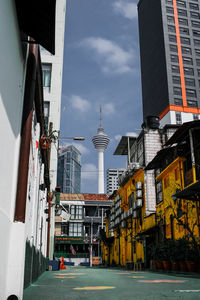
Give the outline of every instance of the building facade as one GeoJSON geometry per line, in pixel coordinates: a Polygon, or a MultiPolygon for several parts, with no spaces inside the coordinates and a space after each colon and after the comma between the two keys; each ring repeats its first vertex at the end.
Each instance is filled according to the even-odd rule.
{"type": "MultiPolygon", "coordinates": [[[[43,47],[41,47],[41,56],[42,66],[43,82],[44,104],[45,128],[45,132],[46,136],[51,136],[53,143],[51,144],[50,159],[50,186],[51,192],[55,190],[57,179],[58,150],[58,139],[60,128],[61,101],[62,87],[63,62],[64,50],[65,19],[66,11],[66,0],[60,0],[55,2],[56,7],[55,26],[55,55],[53,55],[43,47]],[[54,135],[56,138],[53,139],[54,135]]],[[[50,243],[49,256],[53,260],[54,229],[55,219],[55,214],[54,207],[52,204],[51,209],[51,218],[50,239],[50,243]]]]}
{"type": "Polygon", "coordinates": [[[160,117],[161,125],[168,124],[179,124],[198,119],[200,112],[200,18],[199,1],[193,0],[189,1],[183,0],[140,0],[138,4],[139,33],[141,64],[142,91],[143,105],[143,113],[144,121],[147,116],[155,115],[160,117]]]}
{"type": "Polygon", "coordinates": [[[67,147],[62,147],[58,157],[57,181],[57,185],[60,186],[61,193],[80,193],[81,187],[81,154],[78,149],[72,145],[67,147]]]}
{"type": "Polygon", "coordinates": [[[106,194],[75,194],[60,194],[60,204],[70,215],[70,219],[66,220],[60,216],[56,217],[55,234],[55,256],[59,257],[63,256],[67,264],[84,265],[89,265],[91,260],[93,264],[98,263],[101,253],[99,240],[100,230],[105,227],[104,220],[105,213],[110,207],[112,201],[108,199],[106,194]]]}
{"type": "Polygon", "coordinates": [[[124,168],[120,168],[116,169],[107,169],[107,194],[111,194],[116,190],[119,188],[119,178],[123,173],[126,169],[124,168]]]}

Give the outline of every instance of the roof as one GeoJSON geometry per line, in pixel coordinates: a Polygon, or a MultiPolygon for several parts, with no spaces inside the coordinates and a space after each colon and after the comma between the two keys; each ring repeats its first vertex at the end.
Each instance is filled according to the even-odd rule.
{"type": "Polygon", "coordinates": [[[172,152],[173,152],[175,147],[168,147],[170,148],[165,148],[157,152],[156,156],[153,159],[146,167],[145,170],[150,170],[160,168],[164,158],[166,157],[164,156],[166,156],[172,152]]]}
{"type": "Polygon", "coordinates": [[[194,120],[196,121],[187,122],[182,124],[181,127],[179,127],[169,140],[166,142],[165,146],[172,145],[172,144],[181,142],[185,138],[188,133],[190,129],[199,128],[200,130],[200,120],[194,120]]]}
{"type": "Polygon", "coordinates": [[[120,141],[114,153],[114,155],[128,155],[128,140],[129,138],[130,148],[131,148],[133,144],[137,139],[139,137],[126,136],[122,136],[120,141]]]}
{"type": "Polygon", "coordinates": [[[65,194],[61,193],[60,196],[60,200],[71,200],[78,201],[76,200],[85,201],[107,201],[111,202],[110,201],[108,197],[107,194],[94,194],[82,193],[84,194],[78,193],[67,193],[65,194]]]}
{"type": "Polygon", "coordinates": [[[174,193],[173,197],[187,200],[198,201],[200,200],[200,181],[198,181],[194,183],[187,187],[183,190],[179,191],[175,194],[174,193]]]}
{"type": "Polygon", "coordinates": [[[32,1],[22,0],[15,0],[17,14],[19,26],[20,30],[27,35],[33,38],[37,43],[41,45],[46,49],[53,54],[55,54],[55,20],[56,4],[56,0],[36,0],[32,1]]]}

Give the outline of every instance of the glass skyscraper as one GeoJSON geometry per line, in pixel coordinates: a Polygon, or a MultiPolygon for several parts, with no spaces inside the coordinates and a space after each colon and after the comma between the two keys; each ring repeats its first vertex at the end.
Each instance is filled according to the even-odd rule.
{"type": "Polygon", "coordinates": [[[76,149],[73,145],[69,145],[71,146],[63,147],[59,153],[58,162],[57,181],[57,185],[60,186],[62,194],[63,193],[80,193],[81,185],[81,164],[80,162],[81,158],[81,154],[77,148],[76,149]]]}

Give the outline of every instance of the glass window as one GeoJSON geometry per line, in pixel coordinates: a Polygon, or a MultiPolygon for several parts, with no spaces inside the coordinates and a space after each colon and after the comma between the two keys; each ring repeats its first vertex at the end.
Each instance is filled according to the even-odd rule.
{"type": "Polygon", "coordinates": [[[171,35],[170,33],[169,38],[170,43],[171,42],[175,42],[176,44],[177,39],[176,41],[176,36],[175,35],[171,35]]]}
{"type": "Polygon", "coordinates": [[[185,37],[180,37],[181,43],[184,44],[190,45],[190,39],[185,37]]]}
{"type": "Polygon", "coordinates": [[[82,223],[78,223],[74,222],[75,223],[70,222],[69,225],[69,236],[82,236],[83,234],[83,225],[82,223]]]}
{"type": "Polygon", "coordinates": [[[198,40],[194,39],[194,45],[196,46],[200,46],[200,40],[198,40]]]}
{"type": "Polygon", "coordinates": [[[179,28],[180,34],[190,35],[189,34],[189,29],[187,28],[181,27],[179,28]]]}
{"type": "Polygon", "coordinates": [[[197,97],[196,92],[196,90],[188,89],[186,87],[186,95],[189,97],[195,97],[196,98],[197,97]]]}
{"type": "Polygon", "coordinates": [[[200,59],[196,59],[196,62],[197,66],[200,66],[200,59]]]}
{"type": "Polygon", "coordinates": [[[186,8],[186,2],[185,1],[177,0],[177,6],[186,8]]]}
{"type": "Polygon", "coordinates": [[[175,95],[182,95],[182,92],[180,87],[173,87],[174,96],[175,95]]]}
{"type": "Polygon", "coordinates": [[[200,28],[200,22],[196,21],[191,20],[193,21],[191,21],[193,27],[197,27],[200,28]]]}
{"type": "Polygon", "coordinates": [[[174,62],[179,62],[178,57],[179,56],[175,55],[171,54],[170,57],[171,57],[171,61],[174,62]]]}
{"type": "Polygon", "coordinates": [[[200,77],[200,69],[197,69],[198,76],[200,77]]]}
{"type": "Polygon", "coordinates": [[[182,47],[182,54],[186,54],[191,55],[192,53],[191,48],[186,47],[182,46],[181,49],[182,47]]]}
{"type": "Polygon", "coordinates": [[[178,11],[178,15],[181,16],[187,16],[187,11],[179,8],[177,9],[178,11]]]}
{"type": "Polygon", "coordinates": [[[175,52],[177,52],[177,45],[170,44],[169,47],[170,45],[170,51],[175,52]]]}
{"type": "Polygon", "coordinates": [[[191,107],[198,107],[197,102],[198,101],[188,100],[187,101],[187,105],[191,107]]]}
{"type": "Polygon", "coordinates": [[[172,65],[172,72],[175,73],[179,73],[180,72],[179,67],[179,66],[172,65]]]}
{"type": "Polygon", "coordinates": [[[77,205],[72,205],[71,208],[71,219],[81,220],[83,217],[83,206],[77,205]]]}
{"type": "Polygon", "coordinates": [[[193,114],[193,120],[199,120],[199,118],[198,114],[193,114]]]}
{"type": "Polygon", "coordinates": [[[172,0],[165,0],[166,4],[171,4],[172,5],[173,4],[172,0]]]}
{"type": "Polygon", "coordinates": [[[190,12],[191,18],[200,19],[200,14],[197,12],[192,11],[190,12]]]}
{"type": "Polygon", "coordinates": [[[177,32],[175,30],[175,26],[171,25],[168,25],[168,31],[171,32],[175,32],[173,33],[177,32]]]}
{"type": "Polygon", "coordinates": [[[195,3],[189,3],[189,5],[190,9],[197,10],[199,10],[199,5],[195,3]]]}
{"type": "Polygon", "coordinates": [[[166,8],[166,12],[172,14],[174,13],[174,11],[172,7],[167,6],[166,8]]]}
{"type": "Polygon", "coordinates": [[[193,30],[193,35],[196,37],[200,37],[200,31],[196,30],[193,30]]]}
{"type": "Polygon", "coordinates": [[[195,79],[191,78],[185,78],[185,85],[188,86],[195,86],[195,79]]]}
{"type": "Polygon", "coordinates": [[[182,99],[178,98],[174,98],[174,104],[178,106],[182,106],[182,99]]]}
{"type": "Polygon", "coordinates": [[[51,77],[52,65],[50,64],[42,64],[42,68],[43,82],[43,87],[49,87],[50,89],[51,83],[51,77]]]}
{"type": "Polygon", "coordinates": [[[167,15],[167,21],[171,23],[175,23],[174,18],[175,17],[171,16],[167,15]]]}
{"type": "Polygon", "coordinates": [[[199,49],[195,49],[196,56],[200,56],[200,50],[199,49]]]}
{"type": "Polygon", "coordinates": [[[185,67],[184,68],[184,74],[187,75],[194,75],[194,71],[193,68],[185,67]]]}
{"type": "Polygon", "coordinates": [[[173,75],[172,78],[174,84],[180,84],[181,82],[180,81],[180,77],[178,76],[173,75]]]}
{"type": "Polygon", "coordinates": [[[176,112],[176,124],[182,124],[182,119],[181,112],[176,112]]]}
{"type": "Polygon", "coordinates": [[[178,17],[179,23],[180,25],[184,25],[188,26],[188,20],[187,19],[179,18],[178,17]]]}
{"type": "Polygon", "coordinates": [[[187,57],[183,57],[183,63],[186,64],[193,65],[193,61],[192,58],[187,57]]]}

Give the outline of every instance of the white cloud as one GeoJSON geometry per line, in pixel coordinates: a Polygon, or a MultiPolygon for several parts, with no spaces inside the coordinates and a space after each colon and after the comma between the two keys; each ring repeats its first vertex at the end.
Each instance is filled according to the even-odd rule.
{"type": "Polygon", "coordinates": [[[107,73],[111,73],[120,74],[130,72],[132,71],[132,65],[134,57],[133,51],[131,50],[126,51],[116,43],[110,40],[105,39],[98,37],[90,37],[90,38],[83,39],[79,46],[83,46],[93,50],[95,53],[98,60],[98,62],[103,72],[107,73]]]}
{"type": "Polygon", "coordinates": [[[91,180],[95,180],[97,179],[97,175],[98,171],[96,166],[94,164],[90,163],[86,164],[83,164],[81,170],[81,178],[84,179],[91,180]]]}
{"type": "Polygon", "coordinates": [[[127,131],[126,136],[133,137],[138,137],[138,134],[134,132],[128,132],[127,131]]]}
{"type": "Polygon", "coordinates": [[[115,135],[115,137],[114,137],[116,141],[119,141],[120,140],[122,136],[120,135],[115,135]]]}
{"type": "Polygon", "coordinates": [[[137,18],[137,4],[126,0],[116,0],[112,5],[113,8],[115,13],[120,14],[124,17],[129,19],[132,20],[137,18]]]}
{"type": "Polygon", "coordinates": [[[103,105],[103,110],[104,114],[108,116],[109,115],[115,113],[115,107],[113,103],[107,103],[103,105]]]}
{"type": "Polygon", "coordinates": [[[81,96],[75,95],[71,95],[69,99],[71,104],[73,108],[83,113],[84,112],[86,112],[90,110],[91,105],[89,101],[80,97],[81,96]]]}
{"type": "Polygon", "coordinates": [[[85,147],[82,143],[72,142],[73,143],[65,142],[67,143],[62,143],[62,146],[59,148],[66,147],[72,145],[80,151],[81,155],[89,154],[90,153],[89,149],[85,147]]]}

